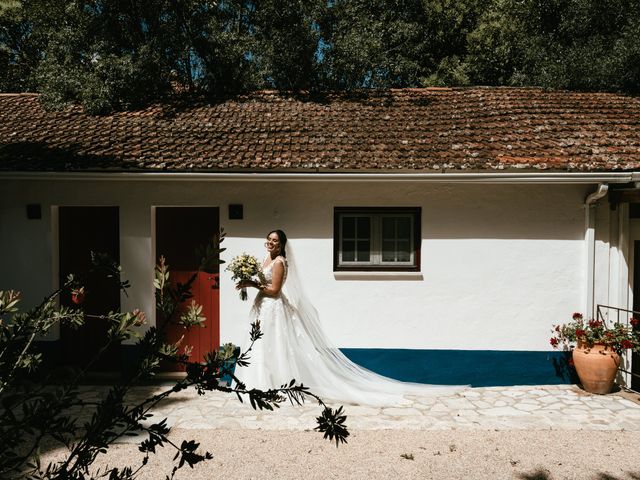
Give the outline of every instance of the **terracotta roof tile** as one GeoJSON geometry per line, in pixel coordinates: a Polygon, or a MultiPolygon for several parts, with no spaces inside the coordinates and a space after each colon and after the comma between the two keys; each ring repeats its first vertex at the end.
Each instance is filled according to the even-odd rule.
{"type": "Polygon", "coordinates": [[[87,116],[78,105],[59,112],[47,112],[39,105],[38,95],[0,94],[0,170],[9,171],[434,171],[540,170],[559,171],[608,171],[640,169],[640,98],[604,93],[552,92],[534,88],[462,88],[458,89],[410,89],[367,92],[353,95],[329,94],[321,98],[282,95],[275,92],[259,92],[216,103],[195,102],[154,105],[143,110],[103,116],[87,116]]]}

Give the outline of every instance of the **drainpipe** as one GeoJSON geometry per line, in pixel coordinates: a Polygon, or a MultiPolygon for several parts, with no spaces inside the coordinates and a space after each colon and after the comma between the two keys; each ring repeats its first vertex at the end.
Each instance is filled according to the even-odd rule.
{"type": "Polygon", "coordinates": [[[587,287],[586,298],[586,303],[584,313],[587,318],[594,318],[595,271],[595,208],[597,201],[604,197],[608,191],[608,184],[598,184],[597,190],[586,197],[585,202],[585,237],[587,256],[586,264],[587,268],[586,273],[587,277],[586,282],[587,287]]]}

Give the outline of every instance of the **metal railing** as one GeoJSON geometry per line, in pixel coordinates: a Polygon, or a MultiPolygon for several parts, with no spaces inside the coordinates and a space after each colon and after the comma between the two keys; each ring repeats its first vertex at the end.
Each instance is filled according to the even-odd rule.
{"type": "Polygon", "coordinates": [[[619,323],[629,325],[630,318],[635,317],[640,319],[640,311],[635,311],[606,305],[598,304],[597,307],[597,319],[602,321],[607,325],[607,320],[611,319],[609,315],[606,315],[602,313],[604,309],[608,310],[612,310],[616,312],[616,319],[614,323],[619,323]],[[625,323],[621,321],[621,315],[625,315],[624,316],[625,323]]]}

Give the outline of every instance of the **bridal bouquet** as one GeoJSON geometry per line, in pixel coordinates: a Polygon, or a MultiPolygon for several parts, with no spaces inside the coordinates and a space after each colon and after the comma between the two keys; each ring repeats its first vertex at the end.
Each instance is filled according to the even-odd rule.
{"type": "MultiPolygon", "coordinates": [[[[260,264],[256,257],[245,253],[244,253],[233,258],[229,265],[227,266],[226,270],[232,272],[232,280],[239,281],[249,280],[254,277],[258,277],[260,283],[264,283],[260,264]]],[[[240,293],[241,300],[247,300],[248,297],[246,288],[242,287],[240,293]]]]}

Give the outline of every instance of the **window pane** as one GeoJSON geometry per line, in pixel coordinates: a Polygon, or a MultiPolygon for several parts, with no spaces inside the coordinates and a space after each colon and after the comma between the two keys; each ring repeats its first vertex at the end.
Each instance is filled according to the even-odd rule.
{"type": "Polygon", "coordinates": [[[358,248],[357,261],[364,262],[369,262],[370,260],[370,242],[368,241],[358,241],[358,248]]]}
{"type": "Polygon", "coordinates": [[[395,241],[384,241],[382,248],[382,261],[386,262],[390,262],[395,261],[396,254],[395,253],[395,241]]]}
{"type": "Polygon", "coordinates": [[[342,261],[350,262],[355,260],[355,241],[343,241],[342,246],[342,261]]]}
{"type": "Polygon", "coordinates": [[[342,237],[344,238],[351,239],[355,238],[355,221],[356,221],[355,217],[343,217],[342,222],[343,220],[342,227],[342,237]]]}
{"type": "Polygon", "coordinates": [[[398,241],[397,261],[404,262],[408,262],[411,260],[410,253],[410,242],[406,241],[398,241]]]}
{"type": "Polygon", "coordinates": [[[371,230],[370,226],[371,222],[369,217],[358,217],[357,220],[357,237],[361,239],[363,238],[370,239],[370,230],[371,230]]]}
{"type": "Polygon", "coordinates": [[[382,235],[383,239],[391,239],[395,238],[395,218],[383,217],[382,220],[382,235]]]}
{"type": "Polygon", "coordinates": [[[397,220],[397,237],[400,239],[409,239],[411,235],[411,219],[406,217],[398,217],[397,220]]]}

